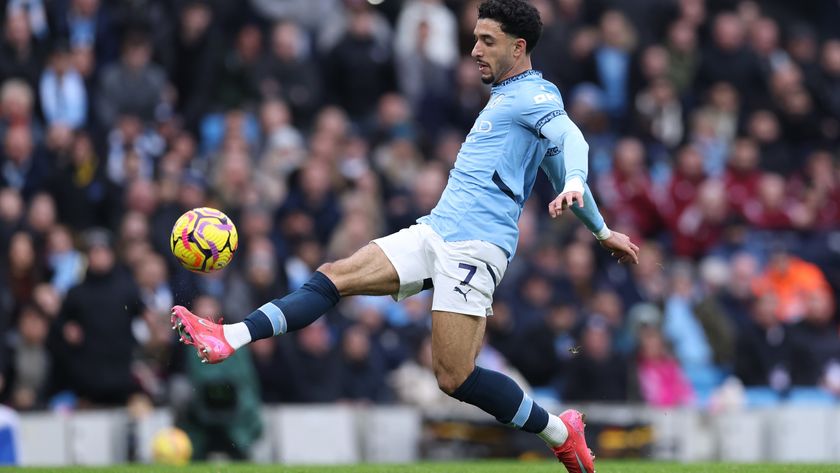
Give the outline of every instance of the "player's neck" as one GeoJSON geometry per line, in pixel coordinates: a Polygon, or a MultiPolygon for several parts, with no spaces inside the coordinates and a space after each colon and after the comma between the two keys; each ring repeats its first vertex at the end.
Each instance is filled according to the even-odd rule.
{"type": "Polygon", "coordinates": [[[525,56],[523,60],[517,63],[512,67],[507,72],[497,79],[495,83],[499,83],[507,79],[518,75],[528,70],[532,69],[531,61],[529,56],[525,56]]]}

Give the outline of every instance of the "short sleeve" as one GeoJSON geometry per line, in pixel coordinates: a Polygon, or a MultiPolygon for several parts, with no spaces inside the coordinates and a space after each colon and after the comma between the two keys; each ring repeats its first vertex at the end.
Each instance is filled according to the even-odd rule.
{"type": "Polygon", "coordinates": [[[553,118],[566,114],[560,94],[555,88],[542,86],[523,91],[523,95],[519,98],[520,104],[520,115],[519,119],[523,126],[531,130],[536,134],[541,136],[541,128],[553,118]]]}

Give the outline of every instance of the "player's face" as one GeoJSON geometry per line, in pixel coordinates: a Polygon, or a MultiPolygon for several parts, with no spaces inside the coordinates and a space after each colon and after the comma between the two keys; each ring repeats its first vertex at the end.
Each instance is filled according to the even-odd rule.
{"type": "Polygon", "coordinates": [[[515,60],[514,52],[515,46],[515,39],[502,31],[500,23],[490,19],[479,19],[474,30],[474,35],[476,42],[471,54],[478,64],[482,82],[486,84],[495,83],[513,68],[515,60]]]}

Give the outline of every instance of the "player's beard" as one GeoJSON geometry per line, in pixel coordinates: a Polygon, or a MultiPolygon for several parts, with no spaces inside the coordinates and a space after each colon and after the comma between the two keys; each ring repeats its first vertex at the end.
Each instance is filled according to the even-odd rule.
{"type": "Polygon", "coordinates": [[[513,68],[512,60],[510,64],[502,60],[500,60],[495,63],[496,64],[491,66],[489,62],[484,62],[484,64],[487,64],[487,67],[490,72],[488,77],[482,76],[481,75],[481,79],[484,84],[493,84],[497,83],[502,76],[513,68]]]}
{"type": "Polygon", "coordinates": [[[487,63],[482,63],[485,64],[488,71],[488,75],[484,76],[483,73],[480,77],[481,81],[485,84],[491,84],[495,82],[496,78],[492,71],[492,70],[491,66],[487,63]]]}

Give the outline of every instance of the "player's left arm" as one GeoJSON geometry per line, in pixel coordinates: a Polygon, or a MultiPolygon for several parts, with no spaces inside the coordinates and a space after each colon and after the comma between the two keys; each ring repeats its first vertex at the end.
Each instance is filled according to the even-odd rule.
{"type": "Polygon", "coordinates": [[[553,219],[560,215],[568,208],[581,220],[607,250],[622,263],[630,262],[638,263],[638,247],[624,234],[610,230],[599,210],[592,193],[586,182],[588,174],[588,154],[589,148],[582,133],[566,114],[562,113],[552,118],[538,130],[561,151],[553,156],[548,156],[543,160],[541,167],[549,178],[558,195],[549,205],[549,213],[553,219]]]}
{"type": "MultiPolygon", "coordinates": [[[[553,219],[560,215],[568,208],[572,207],[574,212],[573,204],[577,203],[581,210],[591,206],[595,202],[591,197],[591,192],[585,192],[588,173],[588,155],[589,147],[585,140],[581,131],[564,112],[548,121],[539,130],[542,135],[550,140],[562,152],[556,156],[545,158],[550,161],[544,169],[550,177],[555,176],[562,178],[551,180],[559,196],[549,204],[549,211],[553,219]],[[584,195],[588,195],[589,204],[584,200],[584,195]]],[[[586,223],[599,224],[592,226],[598,228],[604,227],[605,232],[609,231],[603,224],[603,219],[596,207],[579,216],[586,223]]]]}

